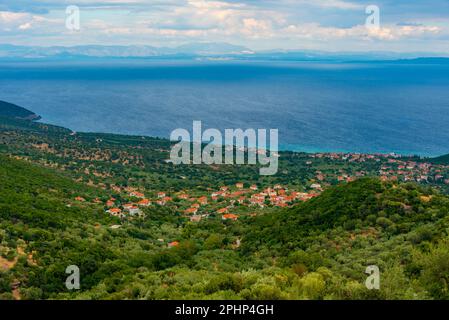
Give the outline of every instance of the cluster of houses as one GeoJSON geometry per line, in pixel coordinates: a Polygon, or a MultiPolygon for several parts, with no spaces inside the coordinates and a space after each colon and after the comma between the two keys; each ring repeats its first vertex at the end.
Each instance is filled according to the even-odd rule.
{"type": "Polygon", "coordinates": [[[319,195],[319,192],[307,193],[303,193],[294,191],[290,191],[280,185],[276,185],[272,188],[266,188],[259,192],[257,185],[252,185],[248,188],[244,188],[244,183],[238,183],[233,187],[222,186],[218,191],[213,191],[207,196],[202,196],[198,198],[192,197],[185,193],[182,193],[177,196],[180,199],[190,202],[190,205],[183,210],[184,215],[189,217],[190,221],[195,222],[199,222],[204,218],[208,218],[211,213],[220,216],[222,220],[230,220],[234,221],[238,220],[239,215],[231,212],[236,211],[237,206],[244,207],[252,207],[263,208],[269,205],[277,207],[285,207],[293,204],[298,201],[306,201],[319,195]],[[207,205],[206,209],[201,209],[207,205]]]}
{"type": "Polygon", "coordinates": [[[406,182],[411,181],[422,183],[449,184],[448,166],[436,165],[424,162],[404,161],[397,159],[389,159],[387,163],[383,165],[379,171],[380,177],[384,180],[397,180],[406,182]]]}
{"type": "MultiPolygon", "coordinates": [[[[197,197],[189,195],[187,192],[179,192],[173,195],[176,199],[176,205],[184,216],[189,218],[193,222],[198,222],[212,214],[220,216],[222,220],[236,221],[240,216],[234,212],[239,208],[244,207],[264,208],[268,206],[281,207],[286,207],[300,201],[306,201],[314,197],[318,196],[322,189],[320,184],[312,185],[313,191],[309,193],[290,191],[281,185],[277,185],[259,190],[258,185],[252,185],[247,188],[245,188],[243,183],[237,183],[234,187],[222,186],[218,191],[212,191],[210,194],[197,197]]],[[[129,203],[122,204],[113,197],[109,198],[104,204],[106,213],[119,218],[136,217],[144,217],[143,208],[153,205],[165,206],[169,203],[174,203],[172,197],[167,196],[165,192],[157,192],[156,198],[152,199],[147,198],[144,194],[131,188],[126,188],[128,195],[129,203]]],[[[75,201],[85,202],[86,200],[81,197],[76,197],[75,201]]],[[[93,203],[102,203],[99,199],[95,199],[93,203]]]]}
{"type": "MultiPolygon", "coordinates": [[[[396,155],[368,154],[319,153],[310,155],[310,160],[305,163],[309,165],[313,164],[313,159],[327,159],[362,163],[370,161],[376,166],[361,166],[358,171],[353,171],[349,174],[342,168],[335,170],[331,173],[318,170],[314,171],[314,177],[308,187],[309,192],[300,192],[292,190],[278,184],[271,187],[261,188],[257,185],[246,185],[240,182],[232,186],[222,186],[216,191],[210,191],[208,195],[194,196],[186,192],[179,192],[169,196],[164,192],[157,192],[151,200],[135,188],[130,187],[122,188],[113,185],[113,190],[119,193],[127,192],[129,203],[122,204],[112,197],[105,202],[106,212],[111,215],[122,218],[131,217],[140,217],[144,216],[142,209],[153,205],[165,206],[170,203],[175,204],[180,213],[194,222],[198,222],[212,214],[221,217],[221,219],[234,221],[239,219],[239,212],[249,212],[240,209],[244,207],[259,209],[267,207],[287,207],[299,202],[308,200],[317,196],[330,185],[336,182],[348,182],[367,175],[378,175],[384,180],[393,180],[440,183],[449,184],[449,166],[437,165],[425,162],[417,162],[396,155]]],[[[85,202],[84,198],[78,196],[75,200],[85,202]]],[[[99,200],[95,199],[94,203],[103,203],[99,200]]]]}
{"type": "MultiPolygon", "coordinates": [[[[376,163],[376,171],[371,172],[367,165],[365,170],[359,170],[350,175],[341,170],[337,178],[338,182],[345,181],[352,181],[357,178],[369,175],[374,175],[378,176],[384,181],[388,180],[397,181],[408,182],[429,183],[449,185],[449,166],[419,161],[414,161],[409,158],[394,154],[380,154],[326,153],[318,153],[309,156],[312,158],[319,159],[328,159],[332,160],[362,163],[376,163]]],[[[316,170],[316,176],[317,180],[324,181],[331,178],[316,170]]],[[[313,161],[308,161],[307,164],[311,165],[313,161]]]]}
{"type": "Polygon", "coordinates": [[[116,199],[112,197],[105,203],[107,208],[106,212],[113,216],[124,218],[128,216],[137,216],[141,217],[145,215],[143,215],[142,208],[151,206],[154,202],[155,203],[162,206],[166,204],[167,202],[172,201],[172,197],[167,197],[164,192],[159,192],[156,200],[152,201],[147,198],[143,193],[136,191],[132,191],[129,193],[129,197],[134,199],[138,199],[138,201],[133,202],[121,205],[120,207],[116,206],[116,199]]]}

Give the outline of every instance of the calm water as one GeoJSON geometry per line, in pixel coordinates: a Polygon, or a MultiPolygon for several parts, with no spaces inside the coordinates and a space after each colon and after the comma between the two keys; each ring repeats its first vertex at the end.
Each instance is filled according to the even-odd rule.
{"type": "Polygon", "coordinates": [[[449,153],[449,64],[433,65],[383,63],[351,64],[295,63],[178,63],[133,61],[129,62],[77,64],[0,63],[0,99],[21,105],[41,115],[44,121],[80,131],[110,132],[168,137],[171,131],[177,128],[191,129],[193,120],[201,120],[205,126],[217,128],[278,128],[280,143],[283,149],[313,151],[396,152],[406,154],[437,155],[449,153]]]}

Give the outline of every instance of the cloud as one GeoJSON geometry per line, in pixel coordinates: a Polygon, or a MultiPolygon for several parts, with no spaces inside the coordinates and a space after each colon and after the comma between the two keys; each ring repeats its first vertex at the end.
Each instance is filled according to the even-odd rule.
{"type": "Polygon", "coordinates": [[[46,18],[42,16],[28,13],[14,12],[4,11],[0,11],[0,32],[5,33],[13,33],[20,34],[20,32],[28,32],[35,33],[44,32],[42,33],[49,32],[55,24],[61,24],[62,22],[58,20],[50,19],[46,18]]]}
{"type": "Polygon", "coordinates": [[[337,47],[346,45],[348,41],[369,43],[374,42],[393,43],[404,49],[408,48],[407,40],[413,39],[429,46],[429,41],[446,41],[449,36],[449,18],[442,15],[449,1],[445,0],[435,0],[436,6],[425,7],[417,0],[375,0],[381,10],[381,27],[377,29],[367,29],[364,24],[366,18],[365,7],[373,2],[369,0],[207,0],[79,0],[75,1],[81,10],[81,31],[77,33],[70,32],[65,28],[66,6],[73,4],[74,0],[1,0],[0,9],[0,33],[13,43],[28,42],[48,45],[61,44],[73,45],[86,44],[132,44],[175,45],[187,42],[205,41],[214,42],[224,41],[248,46],[268,48],[287,48],[296,44],[301,45],[337,47]]]}
{"type": "Polygon", "coordinates": [[[370,28],[363,25],[359,25],[349,28],[333,28],[325,27],[315,24],[307,24],[305,25],[291,25],[284,29],[283,28],[283,33],[297,38],[311,38],[324,41],[329,40],[343,39],[345,38],[367,40],[386,40],[390,41],[403,39],[406,38],[417,38],[423,35],[436,35],[442,32],[442,28],[435,26],[414,25],[400,26],[395,25],[381,26],[378,28],[370,27],[370,28]]]}

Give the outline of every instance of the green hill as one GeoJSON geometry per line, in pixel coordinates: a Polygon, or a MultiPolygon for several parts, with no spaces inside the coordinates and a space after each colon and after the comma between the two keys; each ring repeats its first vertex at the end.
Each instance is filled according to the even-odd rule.
{"type": "Polygon", "coordinates": [[[19,283],[21,299],[72,298],[101,299],[376,299],[448,298],[447,285],[449,278],[449,243],[446,239],[449,228],[449,198],[429,188],[423,188],[413,184],[383,183],[376,179],[364,179],[329,189],[317,198],[290,209],[276,210],[258,217],[248,217],[232,224],[223,224],[219,219],[188,225],[180,232],[178,221],[170,225],[169,210],[162,214],[152,213],[147,223],[125,224],[118,230],[112,230],[109,226],[120,222],[104,214],[103,209],[88,201],[96,197],[105,197],[101,191],[74,182],[61,173],[22,161],[0,155],[0,274],[0,299],[13,299],[11,283],[19,283]],[[81,291],[68,292],[65,286],[65,268],[70,265],[76,265],[82,270],[81,291]],[[382,289],[377,291],[367,290],[363,284],[366,278],[365,269],[369,265],[378,265],[382,271],[382,289]],[[181,246],[170,249],[157,243],[162,234],[179,239],[181,246]],[[241,249],[231,247],[236,234],[243,234],[241,249]],[[88,200],[85,204],[74,201],[74,196],[82,196],[88,200]]]}
{"type": "Polygon", "coordinates": [[[431,162],[435,164],[442,164],[446,165],[449,164],[449,154],[430,159],[430,163],[431,162]]]}
{"type": "Polygon", "coordinates": [[[27,120],[37,120],[41,117],[32,112],[22,107],[4,101],[0,101],[0,117],[4,117],[11,118],[27,120]]]}
{"type": "Polygon", "coordinates": [[[295,247],[305,247],[307,242],[316,235],[322,234],[331,230],[340,229],[347,232],[373,228],[388,236],[407,233],[421,224],[429,223],[449,215],[449,199],[429,188],[422,187],[415,184],[405,184],[397,185],[390,183],[384,183],[377,179],[365,178],[345,185],[341,185],[328,189],[319,197],[295,207],[265,215],[257,220],[255,226],[246,237],[248,247],[261,245],[274,246],[282,245],[282,250],[286,251],[295,247]],[[426,202],[427,198],[433,200],[426,202]]]}
{"type": "MultiPolygon", "coordinates": [[[[90,270],[95,270],[107,257],[111,257],[110,252],[105,243],[101,244],[95,243],[88,235],[96,224],[110,224],[115,222],[102,212],[101,208],[89,204],[77,203],[73,197],[82,196],[88,199],[102,194],[98,191],[76,183],[72,180],[58,174],[51,170],[0,155],[0,298],[8,298],[8,295],[2,296],[1,292],[11,292],[10,284],[19,281],[21,285],[22,297],[27,298],[47,297],[56,290],[63,290],[65,276],[64,271],[67,266],[73,264],[79,264],[90,270]]],[[[87,283],[97,281],[88,276],[87,283]]]]}
{"type": "MultiPolygon", "coordinates": [[[[362,281],[366,266],[377,265],[383,273],[383,288],[378,292],[363,293],[357,298],[408,299],[428,296],[439,299],[448,299],[447,284],[449,277],[449,242],[448,238],[449,218],[449,198],[429,188],[424,188],[415,184],[401,184],[385,183],[375,179],[362,179],[346,185],[341,185],[325,191],[321,196],[293,208],[273,212],[254,219],[243,238],[243,253],[249,255],[263,252],[277,261],[279,265],[288,266],[300,274],[319,271],[323,267],[332,270],[332,274],[362,281]]],[[[344,285],[340,284],[340,290],[344,290],[344,285]]]]}
{"type": "Polygon", "coordinates": [[[15,130],[36,131],[58,133],[70,133],[71,130],[61,127],[38,122],[34,122],[42,118],[31,111],[30,111],[22,107],[4,101],[0,101],[0,130],[15,130]]]}

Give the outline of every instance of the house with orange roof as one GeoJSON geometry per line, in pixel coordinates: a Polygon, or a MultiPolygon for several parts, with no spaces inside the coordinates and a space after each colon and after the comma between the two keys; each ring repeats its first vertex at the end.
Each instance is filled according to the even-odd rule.
{"type": "Polygon", "coordinates": [[[106,211],[106,212],[113,216],[121,216],[122,214],[122,210],[118,208],[112,208],[106,211]]]}
{"type": "Polygon", "coordinates": [[[257,185],[253,184],[255,185],[251,185],[250,188],[250,189],[254,191],[258,190],[258,189],[257,185]]]}
{"type": "Polygon", "coordinates": [[[163,192],[158,192],[157,195],[158,198],[163,198],[167,195],[163,192]]]}
{"type": "Polygon", "coordinates": [[[181,194],[177,197],[180,199],[187,200],[189,197],[189,195],[185,194],[181,194]]]}
{"type": "Polygon", "coordinates": [[[151,201],[148,199],[143,199],[137,203],[140,207],[141,206],[147,207],[151,205],[151,201]]]}
{"type": "Polygon", "coordinates": [[[205,196],[198,198],[198,202],[202,205],[206,205],[208,202],[208,200],[206,196],[205,196]]]}
{"type": "Polygon", "coordinates": [[[110,200],[109,199],[106,203],[107,208],[108,207],[110,207],[114,206],[114,202],[110,200]]]}
{"type": "Polygon", "coordinates": [[[135,204],[127,203],[129,204],[124,204],[123,207],[126,211],[127,210],[135,206],[133,205],[135,204]]]}
{"type": "Polygon", "coordinates": [[[179,242],[178,241],[174,241],[169,243],[168,242],[168,247],[171,248],[179,246],[179,242]]]}
{"type": "Polygon", "coordinates": [[[191,207],[191,208],[186,209],[184,212],[187,214],[196,214],[198,211],[198,209],[196,208],[191,207]]]}
{"type": "Polygon", "coordinates": [[[219,214],[225,214],[229,212],[228,208],[220,208],[222,209],[218,209],[217,212],[219,214]]]}
{"type": "Polygon", "coordinates": [[[239,189],[243,189],[244,185],[243,183],[236,183],[236,187],[239,189]]]}
{"type": "Polygon", "coordinates": [[[236,221],[238,218],[238,216],[234,214],[226,214],[222,216],[222,220],[231,220],[236,221]]]}
{"type": "Polygon", "coordinates": [[[135,191],[131,192],[129,195],[131,196],[129,197],[141,198],[145,198],[145,195],[142,193],[135,191]]]}
{"type": "Polygon", "coordinates": [[[81,202],[85,202],[86,200],[82,197],[78,196],[74,199],[77,201],[81,202]]]}

